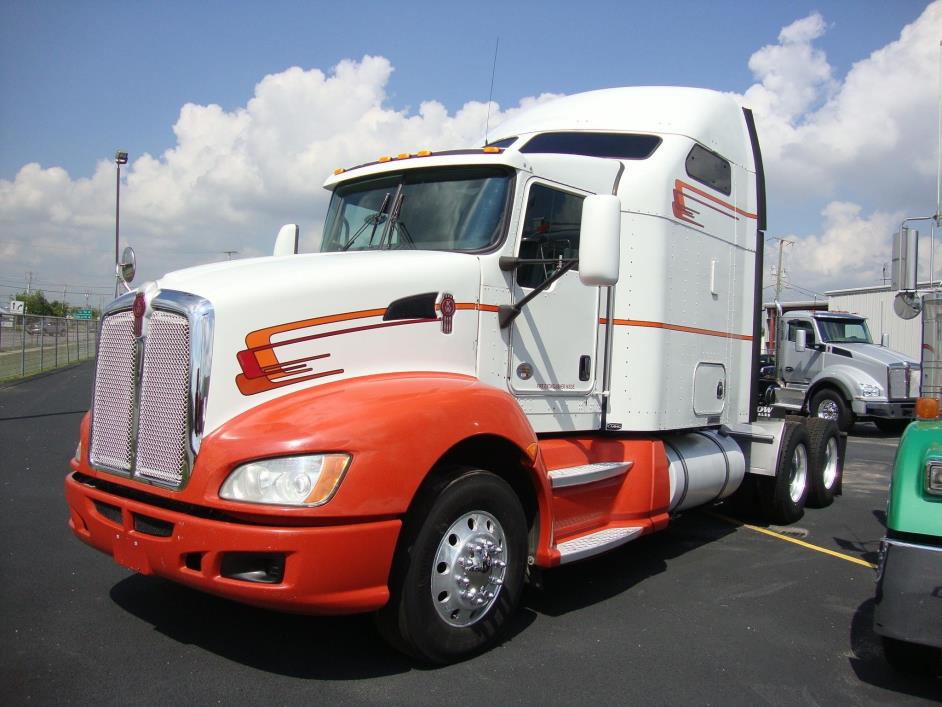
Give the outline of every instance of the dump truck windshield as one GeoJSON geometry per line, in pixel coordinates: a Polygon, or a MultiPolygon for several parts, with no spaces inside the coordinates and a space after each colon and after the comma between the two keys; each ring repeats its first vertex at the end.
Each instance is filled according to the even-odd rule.
{"type": "Polygon", "coordinates": [[[819,318],[817,321],[823,340],[829,343],[873,343],[865,319],[825,319],[819,318]]]}
{"type": "Polygon", "coordinates": [[[469,252],[487,249],[499,240],[504,230],[511,189],[511,171],[490,167],[474,168],[453,168],[412,170],[365,179],[340,186],[335,191],[329,206],[321,248],[322,252],[354,250],[413,249],[469,252]]]}

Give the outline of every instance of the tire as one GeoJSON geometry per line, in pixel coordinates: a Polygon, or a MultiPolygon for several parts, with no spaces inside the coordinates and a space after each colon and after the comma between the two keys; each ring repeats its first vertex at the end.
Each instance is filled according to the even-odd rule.
{"type": "Polygon", "coordinates": [[[377,625],[384,638],[398,649],[428,663],[445,664],[471,657],[495,643],[515,612],[523,586],[528,553],[526,519],[520,501],[508,483],[490,472],[472,469],[455,469],[423,492],[406,519],[390,578],[390,602],[377,613],[377,625]]]}
{"type": "Polygon", "coordinates": [[[761,509],[766,520],[770,523],[784,525],[794,523],[802,517],[810,486],[809,459],[809,436],[803,424],[792,422],[786,422],[784,427],[776,476],[763,478],[759,497],[761,509]]]}
{"type": "Polygon", "coordinates": [[[854,416],[847,403],[841,394],[833,389],[826,388],[817,392],[812,398],[809,409],[810,416],[833,420],[841,432],[849,432],[854,423],[854,416]]]}
{"type": "Polygon", "coordinates": [[[842,478],[844,458],[841,434],[835,422],[821,418],[808,418],[806,422],[809,438],[809,461],[810,483],[807,501],[807,507],[822,508],[831,505],[842,484],[842,478]]]}
{"type": "Polygon", "coordinates": [[[934,675],[939,672],[942,653],[939,648],[912,643],[884,636],[882,639],[884,655],[888,663],[897,671],[908,674],[934,675]]]}
{"type": "Polygon", "coordinates": [[[902,433],[908,425],[911,420],[907,419],[886,419],[876,418],[872,420],[878,429],[880,431],[887,434],[894,434],[898,435],[902,433]]]}

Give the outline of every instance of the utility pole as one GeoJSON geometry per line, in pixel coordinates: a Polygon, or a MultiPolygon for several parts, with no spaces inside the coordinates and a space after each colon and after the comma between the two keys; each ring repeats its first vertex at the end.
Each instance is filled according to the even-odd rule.
{"type": "Polygon", "coordinates": [[[776,276],[776,293],[775,300],[780,301],[782,285],[783,255],[784,244],[794,245],[794,241],[790,241],[782,238],[776,238],[779,242],[779,247],[778,264],[776,276]]]}
{"type": "Polygon", "coordinates": [[[33,274],[31,271],[27,272],[27,288],[26,293],[28,296],[31,292],[31,283],[33,274]]]}

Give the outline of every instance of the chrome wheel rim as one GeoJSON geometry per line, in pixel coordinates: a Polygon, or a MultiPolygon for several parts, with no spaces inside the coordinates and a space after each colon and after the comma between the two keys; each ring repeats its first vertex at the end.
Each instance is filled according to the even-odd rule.
{"type": "Polygon", "coordinates": [[[839,409],[838,405],[834,400],[826,399],[819,404],[817,410],[817,417],[837,422],[839,415],[839,409]]]}
{"type": "Polygon", "coordinates": [[[461,515],[449,528],[441,539],[432,563],[430,588],[432,601],[440,617],[451,626],[460,627],[471,626],[483,617],[496,601],[505,577],[508,560],[504,530],[496,518],[487,512],[473,511],[461,515]]]}
{"type": "Polygon", "coordinates": [[[808,471],[808,458],[806,446],[800,443],[794,450],[791,461],[792,469],[792,474],[789,486],[789,494],[790,498],[793,503],[798,503],[804,494],[807,483],[808,471]]]}
{"type": "Polygon", "coordinates": [[[831,489],[837,480],[839,456],[837,438],[831,437],[828,441],[825,452],[825,456],[822,474],[822,480],[823,484],[826,489],[831,489]]]}

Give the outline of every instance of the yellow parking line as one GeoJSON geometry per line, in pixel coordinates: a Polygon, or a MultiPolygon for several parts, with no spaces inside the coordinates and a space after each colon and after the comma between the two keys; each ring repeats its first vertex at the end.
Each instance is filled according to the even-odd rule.
{"type": "Polygon", "coordinates": [[[707,511],[707,513],[712,516],[738,527],[742,527],[782,540],[793,543],[802,547],[826,554],[856,564],[872,569],[876,569],[876,565],[861,559],[842,553],[825,548],[794,538],[788,536],[769,529],[741,522],[737,520],[719,513],[707,511]]]}

